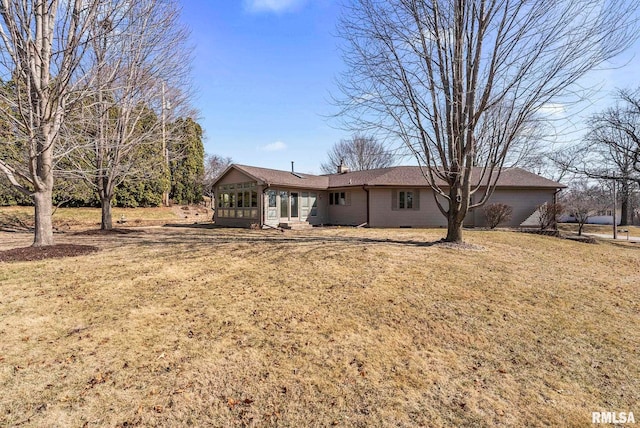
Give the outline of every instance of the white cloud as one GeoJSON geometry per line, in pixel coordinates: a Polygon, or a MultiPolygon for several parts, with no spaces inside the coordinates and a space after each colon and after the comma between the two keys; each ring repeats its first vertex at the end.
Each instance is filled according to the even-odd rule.
{"type": "Polygon", "coordinates": [[[287,147],[285,143],[280,141],[275,141],[277,142],[272,143],[259,147],[259,150],[264,151],[281,151],[286,149],[287,147]]]}
{"type": "Polygon", "coordinates": [[[280,13],[294,10],[303,4],[307,0],[245,0],[244,3],[245,9],[250,12],[256,13],[263,12],[269,12],[280,13]]]}
{"type": "Polygon", "coordinates": [[[540,107],[539,112],[545,115],[556,116],[562,116],[566,111],[566,106],[562,104],[556,103],[547,103],[540,107]]]}

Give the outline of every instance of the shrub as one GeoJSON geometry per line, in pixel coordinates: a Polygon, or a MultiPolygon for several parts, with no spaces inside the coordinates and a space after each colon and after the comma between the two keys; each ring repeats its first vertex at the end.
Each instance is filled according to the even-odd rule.
{"type": "Polygon", "coordinates": [[[539,207],[539,212],[538,221],[541,230],[543,230],[551,228],[555,228],[557,223],[557,218],[563,213],[564,209],[563,205],[556,203],[546,203],[539,207]]]}
{"type": "Polygon", "coordinates": [[[492,229],[498,226],[499,224],[507,222],[511,219],[513,210],[511,206],[505,204],[499,203],[493,203],[485,207],[484,212],[487,221],[487,225],[492,229]]]}

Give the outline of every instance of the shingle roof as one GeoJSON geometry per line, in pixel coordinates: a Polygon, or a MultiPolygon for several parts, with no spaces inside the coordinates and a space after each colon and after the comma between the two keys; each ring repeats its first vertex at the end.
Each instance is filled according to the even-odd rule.
{"type": "MultiPolygon", "coordinates": [[[[399,186],[424,187],[428,185],[419,166],[400,166],[319,176],[264,168],[235,164],[231,166],[261,182],[272,185],[302,188],[321,189],[362,186],[399,186]]],[[[519,168],[506,168],[502,170],[496,186],[502,187],[525,188],[562,188],[567,187],[559,183],[519,168]]],[[[472,176],[479,177],[481,172],[480,168],[473,168],[472,176]]],[[[444,185],[444,182],[438,182],[437,185],[444,185]]]]}
{"type": "Polygon", "coordinates": [[[242,165],[234,164],[233,167],[250,176],[260,181],[268,184],[301,188],[327,189],[329,185],[329,180],[327,176],[320,176],[298,173],[293,174],[292,172],[242,165]]]}
{"type": "MultiPolygon", "coordinates": [[[[403,186],[422,187],[428,185],[420,167],[416,166],[398,166],[396,167],[384,168],[365,171],[357,171],[340,174],[329,175],[329,187],[343,187],[369,185],[367,186],[403,186]]],[[[562,188],[566,186],[519,168],[504,168],[501,173],[497,183],[498,187],[516,187],[521,188],[525,187],[538,188],[562,188]]],[[[481,168],[472,168],[472,177],[481,177],[481,168]]],[[[437,179],[437,185],[445,185],[444,181],[437,179]]],[[[487,182],[485,177],[482,182],[487,182]]]]}

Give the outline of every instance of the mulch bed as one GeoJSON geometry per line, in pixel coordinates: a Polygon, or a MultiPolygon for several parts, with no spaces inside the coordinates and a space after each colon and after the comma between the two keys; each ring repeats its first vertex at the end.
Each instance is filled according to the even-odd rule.
{"type": "Polygon", "coordinates": [[[0,262],[9,262],[32,261],[56,258],[73,257],[97,252],[99,248],[94,246],[70,244],[58,244],[53,246],[16,248],[8,250],[0,251],[0,262]]]}
{"type": "Polygon", "coordinates": [[[545,229],[546,230],[534,229],[525,228],[520,230],[521,232],[535,234],[547,236],[557,237],[561,237],[561,234],[559,230],[545,229]]]}

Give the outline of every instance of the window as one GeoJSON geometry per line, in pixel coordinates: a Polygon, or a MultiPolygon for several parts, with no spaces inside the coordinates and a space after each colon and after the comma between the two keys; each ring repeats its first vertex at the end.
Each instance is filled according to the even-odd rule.
{"type": "Polygon", "coordinates": [[[308,192],[301,192],[299,198],[300,199],[299,203],[300,207],[299,210],[301,219],[306,219],[309,217],[313,217],[317,216],[317,201],[316,203],[317,194],[308,192]]]}
{"type": "Polygon", "coordinates": [[[413,191],[400,191],[399,194],[399,204],[398,208],[401,209],[413,209],[413,191]]]}
{"type": "Polygon", "coordinates": [[[247,182],[245,183],[237,183],[222,185],[218,187],[218,208],[226,208],[224,209],[218,209],[217,217],[236,218],[247,218],[258,219],[258,198],[257,183],[253,182],[247,182]]]}
{"type": "Polygon", "coordinates": [[[299,216],[299,211],[298,207],[299,199],[299,193],[295,192],[291,192],[290,195],[290,217],[294,218],[299,216]]]}
{"type": "Polygon", "coordinates": [[[317,194],[315,193],[310,193],[310,196],[309,196],[311,208],[310,215],[313,217],[317,216],[317,194]]]}
{"type": "Polygon", "coordinates": [[[350,192],[330,192],[329,195],[329,204],[332,205],[350,205],[350,192]]]}
{"type": "Polygon", "coordinates": [[[394,190],[392,194],[392,210],[419,210],[419,190],[417,189],[406,190],[394,190]]]}
{"type": "Polygon", "coordinates": [[[280,217],[283,218],[288,218],[289,214],[289,199],[288,192],[284,191],[280,191],[279,193],[280,197],[280,217]]]}
{"type": "Polygon", "coordinates": [[[267,193],[268,202],[267,205],[268,205],[267,212],[267,218],[271,220],[273,220],[277,218],[277,195],[276,191],[270,189],[267,193]]]}

